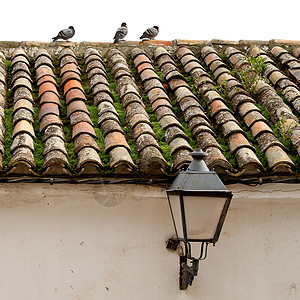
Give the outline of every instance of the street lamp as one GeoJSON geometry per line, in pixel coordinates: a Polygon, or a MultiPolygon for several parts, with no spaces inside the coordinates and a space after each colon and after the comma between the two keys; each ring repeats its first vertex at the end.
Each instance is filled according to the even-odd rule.
{"type": "Polygon", "coordinates": [[[176,238],[169,239],[167,248],[175,250],[182,241],[184,246],[180,260],[180,289],[185,289],[192,284],[193,278],[197,275],[199,266],[199,261],[205,259],[207,254],[207,248],[209,243],[215,244],[218,240],[230,203],[232,196],[232,192],[228,190],[214,171],[210,171],[203,160],[207,154],[201,150],[196,150],[190,154],[193,160],[186,171],[181,171],[177,176],[171,186],[166,190],[167,194],[173,222],[175,228],[176,238]],[[200,245],[199,253],[195,254],[195,244],[200,245]],[[190,260],[191,266],[187,265],[190,260]]]}

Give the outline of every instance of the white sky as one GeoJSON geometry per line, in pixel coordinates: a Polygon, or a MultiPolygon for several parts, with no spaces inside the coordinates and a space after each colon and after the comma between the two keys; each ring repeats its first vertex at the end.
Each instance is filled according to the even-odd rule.
{"type": "Polygon", "coordinates": [[[51,41],[58,31],[73,25],[76,31],[75,36],[70,40],[76,42],[86,41],[97,42],[112,42],[115,32],[122,22],[126,22],[129,30],[126,40],[131,41],[138,40],[143,31],[149,27],[156,25],[160,27],[160,32],[156,39],[163,40],[184,39],[207,40],[215,39],[236,40],[244,39],[257,40],[283,39],[300,40],[299,28],[300,0],[271,1],[257,0],[246,1],[240,0],[175,0],[171,1],[157,0],[75,0],[71,1],[57,0],[44,1],[40,0],[22,0],[6,1],[0,5],[1,12],[0,21],[0,41],[51,41]]]}

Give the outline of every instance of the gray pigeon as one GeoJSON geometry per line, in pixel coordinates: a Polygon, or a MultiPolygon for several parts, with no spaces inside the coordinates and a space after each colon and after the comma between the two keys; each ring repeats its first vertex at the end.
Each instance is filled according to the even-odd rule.
{"type": "Polygon", "coordinates": [[[121,25],[120,29],[119,27],[115,34],[114,39],[114,43],[120,42],[118,41],[121,40],[127,35],[128,31],[127,25],[124,21],[121,25]]]}
{"type": "Polygon", "coordinates": [[[57,36],[52,38],[53,40],[53,42],[59,39],[61,39],[66,40],[66,41],[74,36],[75,32],[75,30],[73,26],[70,26],[69,28],[61,30],[58,34],[57,36]]]}
{"type": "Polygon", "coordinates": [[[159,32],[159,28],[158,26],[154,26],[150,28],[149,28],[144,32],[140,38],[141,39],[147,39],[151,40],[155,38],[158,34],[159,32]]]}

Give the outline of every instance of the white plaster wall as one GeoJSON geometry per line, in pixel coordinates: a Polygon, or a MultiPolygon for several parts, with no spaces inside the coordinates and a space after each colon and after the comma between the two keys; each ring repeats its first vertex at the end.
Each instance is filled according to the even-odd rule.
{"type": "Polygon", "coordinates": [[[36,300],[43,299],[209,299],[227,299],[300,299],[300,199],[299,194],[300,186],[295,184],[274,184],[252,187],[241,185],[233,185],[228,187],[234,191],[234,197],[219,241],[215,247],[210,246],[207,259],[200,263],[200,271],[193,284],[187,291],[179,291],[178,286],[178,275],[179,267],[177,254],[165,249],[165,240],[174,233],[172,225],[164,189],[157,187],[126,185],[73,185],[23,184],[0,184],[0,299],[9,300],[20,299],[36,300]]]}

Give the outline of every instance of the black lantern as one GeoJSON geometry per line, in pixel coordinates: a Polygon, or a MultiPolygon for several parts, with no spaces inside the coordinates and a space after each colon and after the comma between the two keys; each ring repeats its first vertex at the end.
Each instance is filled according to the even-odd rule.
{"type": "Polygon", "coordinates": [[[214,171],[210,171],[203,160],[207,154],[200,150],[196,150],[191,153],[193,160],[186,171],[181,171],[167,191],[167,194],[176,235],[176,239],[169,239],[168,248],[172,248],[172,245],[178,245],[181,241],[184,245],[184,251],[180,258],[181,263],[180,278],[180,288],[185,289],[191,284],[198,271],[199,260],[202,260],[206,258],[208,244],[211,243],[215,244],[218,240],[228,209],[233,194],[228,190],[214,171]],[[194,255],[195,242],[200,246],[199,255],[194,255]],[[187,260],[191,260],[191,266],[187,266],[187,260]]]}

